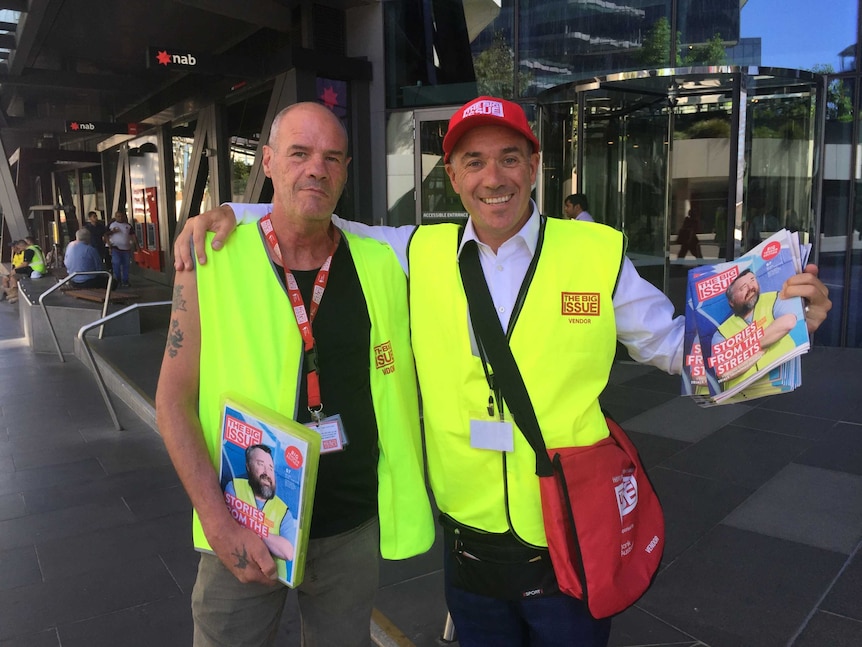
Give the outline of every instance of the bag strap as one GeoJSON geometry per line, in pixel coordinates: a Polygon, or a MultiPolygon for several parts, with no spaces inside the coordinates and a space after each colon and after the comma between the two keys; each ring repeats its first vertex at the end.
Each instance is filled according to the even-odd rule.
{"type": "Polygon", "coordinates": [[[507,403],[517,425],[535,452],[537,457],[536,472],[538,476],[551,476],[554,472],[529,395],[497,315],[480,263],[477,243],[471,239],[465,243],[459,258],[459,268],[466,296],[473,329],[481,352],[486,356],[494,371],[493,375],[507,403]]]}

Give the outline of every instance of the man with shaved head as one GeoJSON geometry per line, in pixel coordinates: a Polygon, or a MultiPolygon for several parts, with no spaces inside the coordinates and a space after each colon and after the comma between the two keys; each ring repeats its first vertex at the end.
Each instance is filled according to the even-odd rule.
{"type": "Polygon", "coordinates": [[[221,404],[227,391],[289,416],[321,432],[325,441],[318,468],[304,580],[298,588],[303,646],[364,647],[370,645],[370,622],[378,580],[378,556],[400,560],[429,550],[435,535],[423,475],[415,369],[410,347],[405,277],[390,246],[344,232],[330,222],[346,181],[349,160],[345,127],[329,109],[317,103],[298,103],[276,114],[262,160],[264,173],[272,179],[275,199],[258,226],[244,228],[231,248],[212,263],[176,275],[173,310],[156,400],[158,424],[173,462],[194,507],[194,540],[202,555],[192,601],[195,647],[273,645],[288,590],[276,581],[276,565],[263,539],[231,518],[217,476],[221,404]]]}

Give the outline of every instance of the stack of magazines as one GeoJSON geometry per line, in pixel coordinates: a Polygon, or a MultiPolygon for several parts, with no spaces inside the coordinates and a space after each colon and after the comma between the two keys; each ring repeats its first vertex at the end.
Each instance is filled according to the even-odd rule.
{"type": "Polygon", "coordinates": [[[811,245],[800,245],[797,233],[782,229],[735,261],[695,267],[688,272],[682,393],[692,397],[702,406],[733,403],[791,391],[801,385],[801,356],[810,348],[802,298],[783,299],[778,296],[786,279],[802,271],[811,249],[811,245]]]}

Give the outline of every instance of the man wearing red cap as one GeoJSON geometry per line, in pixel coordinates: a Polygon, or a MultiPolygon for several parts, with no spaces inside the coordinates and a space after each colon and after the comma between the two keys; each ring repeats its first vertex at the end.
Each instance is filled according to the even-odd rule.
{"type": "MultiPolygon", "coordinates": [[[[410,324],[423,404],[429,477],[444,527],[445,596],[462,647],[525,645],[599,647],[607,644],[611,621],[592,619],[582,601],[559,593],[547,552],[534,453],[516,426],[473,335],[459,267],[468,255],[477,256],[498,317],[525,382],[547,446],[589,445],[609,435],[597,398],[606,385],[618,340],[625,344],[633,358],[676,374],[681,371],[684,322],[665,295],[640,277],[624,253],[623,234],[607,226],[541,217],[530,196],[539,165],[539,144],[520,106],[495,97],[480,97],[462,106],[451,119],[443,144],[446,172],[470,216],[466,225],[444,224],[415,227],[372,227],[335,218],[337,226],[389,242],[410,277],[410,324]]],[[[819,327],[832,304],[814,266],[786,283],[783,296],[803,296],[809,300],[809,330],[819,327]]],[[[222,224],[213,223],[217,212],[210,212],[193,227],[196,251],[208,225],[215,228],[219,240],[233,227],[233,212],[224,205],[222,224]]],[[[188,231],[175,244],[177,270],[192,269],[188,231]]],[[[267,205],[231,205],[245,222],[267,212],[267,205]]]]}

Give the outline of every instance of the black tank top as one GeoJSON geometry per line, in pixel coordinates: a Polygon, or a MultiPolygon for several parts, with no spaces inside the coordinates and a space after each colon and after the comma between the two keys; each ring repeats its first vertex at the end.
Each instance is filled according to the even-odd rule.
{"type": "MultiPolygon", "coordinates": [[[[332,536],[354,528],[377,514],[377,487],[378,435],[371,394],[369,357],[371,323],[358,275],[343,237],[332,260],[328,282],[312,327],[317,347],[322,406],[326,415],[341,414],[348,441],[344,451],[321,455],[315,494],[310,537],[317,538],[332,536]]],[[[317,270],[293,271],[306,307],[311,303],[311,293],[317,270]]],[[[311,416],[307,409],[307,385],[304,378],[301,382],[297,419],[301,423],[311,422],[311,416]]],[[[283,281],[284,273],[281,267],[276,266],[283,281]]]]}

